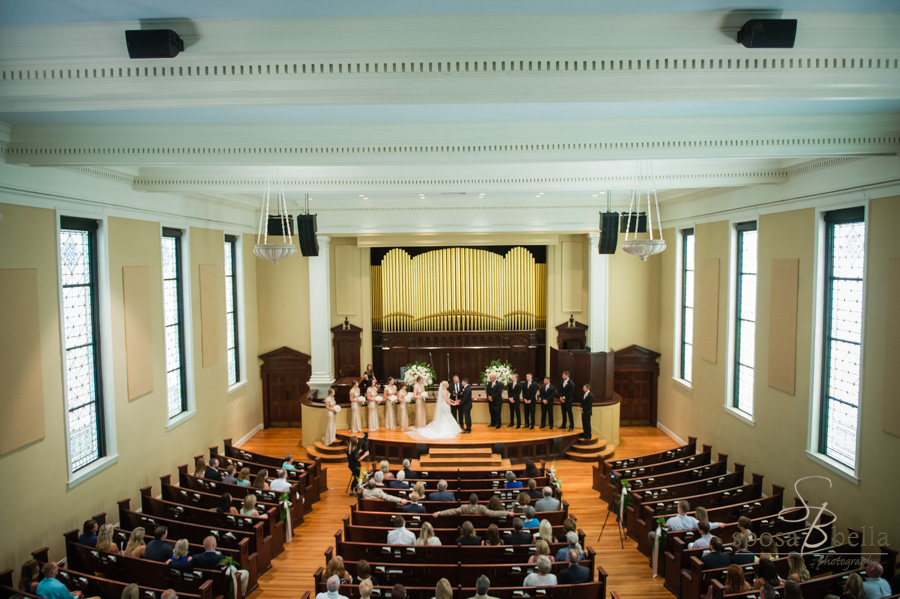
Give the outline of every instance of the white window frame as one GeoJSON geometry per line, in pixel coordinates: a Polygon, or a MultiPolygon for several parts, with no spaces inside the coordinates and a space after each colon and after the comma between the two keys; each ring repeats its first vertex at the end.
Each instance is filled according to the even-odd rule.
{"type": "MultiPolygon", "coordinates": [[[[735,365],[737,338],[737,308],[738,304],[737,287],[739,257],[738,252],[738,239],[739,235],[738,226],[750,222],[755,222],[757,234],[759,230],[759,217],[754,217],[730,221],[729,258],[729,272],[734,274],[729,277],[728,294],[728,325],[726,359],[728,365],[726,385],[726,394],[724,404],[726,412],[751,426],[755,426],[756,400],[754,382],[754,414],[749,414],[739,409],[734,406],[735,382],[735,365]]],[[[759,264],[757,260],[757,284],[756,311],[758,324],[759,303],[758,299],[759,279],[759,264]]],[[[754,360],[754,371],[757,370],[758,359],[755,351],[754,360]]],[[[758,327],[756,337],[758,340],[758,327]]]]}
{"type": "MultiPolygon", "coordinates": [[[[672,376],[674,381],[689,391],[692,391],[692,383],[681,377],[683,329],[682,325],[683,303],[683,265],[685,248],[684,239],[685,230],[691,230],[696,236],[696,228],[692,226],[686,226],[677,230],[676,243],[675,294],[674,318],[673,371],[672,376]]],[[[696,237],[694,237],[695,249],[696,251],[696,237]]]]}
{"type": "MultiPolygon", "coordinates": [[[[238,349],[237,361],[240,366],[237,381],[228,387],[227,394],[232,394],[247,385],[248,378],[245,325],[244,271],[243,264],[243,240],[242,233],[238,231],[231,231],[225,230],[223,234],[223,257],[224,251],[225,236],[230,235],[236,237],[235,244],[235,297],[238,325],[238,349]]],[[[227,363],[226,365],[226,383],[227,381],[227,363]]],[[[224,276],[224,263],[223,265],[223,278],[224,276]]]]}

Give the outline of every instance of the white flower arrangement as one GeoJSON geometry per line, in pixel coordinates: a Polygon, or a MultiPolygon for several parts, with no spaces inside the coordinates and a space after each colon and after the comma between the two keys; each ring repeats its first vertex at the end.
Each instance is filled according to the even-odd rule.
{"type": "Polygon", "coordinates": [[[374,399],[375,402],[380,403],[384,402],[384,397],[382,396],[376,396],[374,399]]]}
{"type": "Polygon", "coordinates": [[[429,395],[427,391],[423,391],[421,394],[422,398],[426,399],[430,396],[429,395]]]}
{"type": "Polygon", "coordinates": [[[498,360],[493,360],[486,368],[482,374],[482,383],[487,385],[489,381],[489,377],[492,373],[495,377],[496,381],[503,385],[507,385],[512,381],[512,377],[515,371],[510,363],[498,360]]]}
{"type": "Polygon", "coordinates": [[[360,406],[365,406],[366,404],[366,398],[364,395],[360,395],[358,399],[358,402],[360,406]]]}
{"type": "Polygon", "coordinates": [[[389,402],[393,404],[398,402],[398,397],[395,395],[389,395],[388,398],[389,402]]]}
{"type": "Polygon", "coordinates": [[[342,410],[342,406],[338,405],[336,405],[334,410],[337,414],[338,413],[342,410]]]}
{"type": "Polygon", "coordinates": [[[435,373],[432,367],[428,364],[423,362],[419,363],[414,363],[407,364],[404,376],[404,381],[410,389],[415,385],[418,378],[422,376],[425,387],[429,387],[434,384],[435,373]]]}

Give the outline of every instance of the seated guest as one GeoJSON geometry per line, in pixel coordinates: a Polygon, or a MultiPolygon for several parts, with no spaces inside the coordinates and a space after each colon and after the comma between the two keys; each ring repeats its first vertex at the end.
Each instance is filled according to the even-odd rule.
{"type": "Polygon", "coordinates": [[[391,599],[406,599],[406,593],[405,588],[402,584],[398,583],[394,585],[394,586],[391,592],[391,599]]]}
{"type": "MultiPolygon", "coordinates": [[[[844,585],[840,599],[866,599],[865,591],[864,591],[862,579],[858,573],[854,572],[848,576],[844,585]]],[[[825,599],[838,599],[833,595],[827,595],[825,599]]]]}
{"type": "MultiPolygon", "coordinates": [[[[222,553],[217,551],[217,541],[215,537],[211,535],[204,538],[203,544],[204,552],[193,555],[191,562],[191,567],[194,568],[214,570],[221,570],[225,568],[219,564],[224,558],[222,553]]],[[[246,597],[246,592],[249,579],[249,573],[245,568],[238,570],[238,577],[241,583],[242,595],[246,597]]]]}
{"type": "Polygon", "coordinates": [[[287,479],[288,473],[286,469],[278,469],[276,472],[276,477],[270,485],[270,490],[279,493],[286,493],[290,491],[291,484],[287,479]]]}
{"type": "Polygon", "coordinates": [[[772,560],[778,559],[777,547],[773,536],[769,533],[764,533],[758,538],[759,550],[758,558],[768,558],[772,560]]]}
{"type": "Polygon", "coordinates": [[[164,526],[159,526],[154,529],[154,538],[148,543],[144,553],[144,559],[160,562],[165,562],[171,558],[173,554],[173,548],[166,542],[167,536],[167,528],[164,526]]]}
{"type": "Polygon", "coordinates": [[[217,513],[231,515],[239,515],[238,509],[234,507],[232,495],[226,492],[221,495],[219,504],[215,510],[217,513]]]}
{"type": "Polygon", "coordinates": [[[388,484],[389,488],[398,489],[409,489],[410,485],[405,482],[405,473],[403,470],[399,470],[394,480],[390,480],[388,484]]]}
{"type": "Polygon", "coordinates": [[[206,473],[207,464],[205,458],[200,457],[195,460],[195,466],[194,470],[192,474],[195,477],[202,478],[206,473]]]}
{"type": "Polygon", "coordinates": [[[778,574],[774,564],[769,558],[761,558],[758,563],[757,570],[757,577],[753,586],[753,590],[758,590],[767,584],[773,587],[778,587],[782,586],[783,582],[778,574]]]}
{"type": "Polygon", "coordinates": [[[63,583],[57,580],[57,576],[59,572],[58,565],[54,562],[50,561],[43,565],[41,572],[43,578],[37,586],[35,594],[46,599],[70,599],[74,597],[82,598],[83,594],[79,591],[70,592],[63,583]]]}
{"type": "Polygon", "coordinates": [[[501,539],[499,528],[497,525],[492,523],[493,524],[489,525],[485,532],[484,545],[489,546],[498,546],[502,544],[501,539]]]}
{"type": "Polygon", "coordinates": [[[750,584],[746,581],[743,568],[736,564],[732,564],[726,569],[725,590],[725,594],[742,593],[752,590],[750,584]]]}
{"type": "Polygon", "coordinates": [[[542,493],[542,499],[538,500],[535,505],[536,512],[558,511],[561,507],[561,503],[560,500],[553,497],[553,492],[551,487],[548,486],[543,488],[542,493]]]}
{"type": "Polygon", "coordinates": [[[512,517],[514,513],[503,510],[490,510],[488,507],[478,503],[478,495],[473,492],[470,496],[468,504],[463,504],[459,507],[440,511],[433,514],[436,517],[449,515],[470,514],[475,514],[486,515],[498,518],[508,516],[512,517]]]}
{"type": "Polygon", "coordinates": [[[883,566],[877,562],[870,562],[866,567],[866,579],[863,583],[863,587],[866,599],[880,599],[888,597],[892,594],[889,583],[882,577],[883,571],[883,566]]]}
{"type": "Polygon", "coordinates": [[[267,491],[271,489],[267,483],[268,473],[268,469],[260,469],[257,474],[252,484],[253,488],[267,491]]]}
{"type": "Polygon", "coordinates": [[[249,467],[245,467],[240,470],[237,480],[236,484],[240,486],[250,486],[251,472],[249,467]]]}
{"type": "Polygon", "coordinates": [[[409,503],[403,506],[402,511],[405,513],[426,513],[426,507],[420,503],[420,498],[419,494],[412,490],[409,495],[409,503]]]}
{"type": "Polygon", "coordinates": [[[145,533],[145,527],[136,527],[131,534],[124,551],[124,555],[129,557],[142,558],[144,557],[146,546],[144,539],[145,533]]]}
{"type": "Polygon", "coordinates": [[[418,478],[418,473],[410,469],[411,463],[409,459],[404,459],[402,463],[403,470],[406,480],[414,480],[418,478]]]}
{"type": "Polygon", "coordinates": [[[20,577],[18,582],[17,589],[26,593],[35,594],[41,578],[41,567],[37,560],[32,559],[25,562],[21,568],[20,577]]]}
{"type": "Polygon", "coordinates": [[[526,493],[520,492],[517,497],[516,503],[513,507],[513,511],[516,513],[520,513],[524,514],[525,508],[529,506],[531,502],[530,496],[526,493]]]}
{"type": "Polygon", "coordinates": [[[371,582],[373,586],[378,586],[377,578],[372,575],[371,571],[371,567],[368,561],[364,559],[360,559],[357,563],[357,577],[360,583],[367,580],[371,582]]]}
{"type": "Polygon", "coordinates": [[[747,565],[755,563],[758,559],[748,548],[748,542],[749,540],[747,536],[740,534],[735,537],[734,547],[734,551],[731,557],[731,562],[740,565],[747,565]]]}
{"type": "Polygon", "coordinates": [[[727,568],[732,562],[731,557],[724,552],[724,544],[720,538],[715,536],[711,539],[710,546],[710,551],[702,555],[700,559],[703,562],[703,570],[727,568]]]}
{"type": "Polygon", "coordinates": [[[505,487],[507,489],[519,489],[523,488],[522,482],[516,480],[516,475],[511,471],[507,471],[505,476],[506,480],[505,487]]]}
{"type": "Polygon", "coordinates": [[[527,482],[527,487],[525,491],[533,501],[538,500],[542,498],[542,491],[537,490],[536,487],[537,482],[534,478],[530,478],[527,482]]]}
{"type": "Polygon", "coordinates": [[[99,527],[97,521],[93,519],[84,521],[82,533],[79,537],[78,542],[83,545],[94,547],[96,546],[97,538],[99,527]]]}
{"type": "Polygon", "coordinates": [[[222,480],[223,483],[230,484],[237,484],[237,475],[236,477],[237,470],[235,464],[229,464],[226,469],[226,473],[222,480]]]}
{"type": "Polygon", "coordinates": [[[777,592],[773,586],[769,584],[765,584],[760,590],[760,599],[776,599],[778,596],[777,592]]]}
{"type": "Polygon", "coordinates": [[[806,566],[802,555],[797,552],[791,552],[788,556],[788,560],[789,574],[788,578],[798,583],[806,582],[810,580],[810,574],[806,566]]]}
{"type": "Polygon", "coordinates": [[[326,580],[332,576],[337,576],[341,582],[352,583],[353,580],[351,575],[347,572],[342,556],[334,556],[327,562],[323,577],[326,580]]]}
{"type": "Polygon", "coordinates": [[[326,591],[317,594],[315,599],[348,599],[346,596],[339,594],[340,584],[340,579],[336,576],[332,576],[326,580],[326,591]]]}
{"type": "Polygon", "coordinates": [[[503,540],[504,544],[509,545],[531,545],[534,536],[530,532],[523,530],[523,522],[521,518],[515,517],[512,522],[513,528],[513,532],[504,535],[503,540]]]}
{"type": "Polygon", "coordinates": [[[416,545],[416,540],[415,535],[410,531],[405,528],[405,519],[400,515],[394,515],[392,518],[392,523],[395,527],[395,529],[388,532],[387,539],[387,544],[392,545],[416,545]]]}
{"type": "Polygon", "coordinates": [[[448,485],[447,480],[440,480],[438,483],[436,492],[432,492],[428,497],[428,501],[455,501],[455,495],[451,492],[447,491],[448,485]]]}
{"type": "Polygon", "coordinates": [[[373,475],[371,480],[375,481],[377,487],[384,488],[386,487],[384,476],[384,472],[380,471],[375,471],[373,475]]]}
{"type": "Polygon", "coordinates": [[[177,594],[172,588],[164,590],[160,596],[160,599],[178,599],[177,594]]]}
{"type": "Polygon", "coordinates": [[[487,594],[490,588],[490,581],[488,577],[482,574],[476,581],[475,587],[476,589],[476,594],[470,598],[473,599],[497,599],[496,597],[490,596],[487,594]]]}
{"type": "Polygon", "coordinates": [[[425,483],[421,481],[417,481],[413,486],[413,490],[419,495],[420,501],[425,500],[425,483]]]}
{"type": "Polygon", "coordinates": [[[710,547],[709,546],[712,536],[710,532],[710,523],[704,520],[700,520],[697,527],[701,537],[688,545],[688,548],[697,548],[697,549],[710,547]]]}
{"type": "Polygon", "coordinates": [[[190,567],[190,563],[193,559],[189,554],[189,544],[187,539],[183,538],[178,540],[175,544],[172,557],[166,562],[170,567],[178,569],[183,569],[190,567]]]}
{"type": "MultiPolygon", "coordinates": [[[[362,492],[362,497],[369,499],[380,499],[394,503],[408,504],[408,500],[403,499],[399,497],[388,494],[382,489],[377,487],[375,478],[374,477],[367,482],[366,487],[362,492]]],[[[381,473],[376,471],[376,475],[381,473]]]]}
{"type": "Polygon", "coordinates": [[[560,572],[559,579],[559,584],[576,584],[592,582],[592,575],[591,571],[588,567],[580,565],[577,553],[573,550],[568,550],[567,557],[569,566],[560,572]]]}
{"type": "Polygon", "coordinates": [[[96,549],[102,552],[114,554],[121,554],[120,550],[116,545],[113,539],[115,528],[110,524],[104,524],[99,529],[96,549]]]}
{"type": "Polygon", "coordinates": [[[282,465],[282,469],[289,470],[296,470],[296,468],[292,454],[288,453],[285,457],[282,465]]]}
{"type": "Polygon", "coordinates": [[[222,482],[223,478],[218,468],[219,462],[217,457],[211,457],[204,473],[204,478],[211,480],[222,482]]]}
{"type": "Polygon", "coordinates": [[[498,495],[492,495],[488,503],[487,508],[490,510],[505,510],[504,504],[498,495]]]}
{"type": "Polygon", "coordinates": [[[667,519],[665,525],[668,531],[674,531],[689,530],[697,528],[698,520],[692,516],[688,515],[690,508],[689,502],[685,500],[681,500],[678,504],[677,509],[677,515],[667,519]]]}
{"type": "MultiPolygon", "coordinates": [[[[553,534],[553,528],[549,521],[545,519],[542,519],[539,525],[538,532],[534,534],[535,540],[542,539],[548,543],[548,545],[554,543],[553,534]]],[[[565,534],[560,540],[560,542],[566,542],[565,534]]]]}
{"type": "Polygon", "coordinates": [[[390,472],[390,463],[386,460],[382,460],[379,464],[379,469],[382,473],[384,477],[384,480],[392,480],[396,477],[390,472]]]}
{"type": "Polygon", "coordinates": [[[533,461],[531,460],[525,460],[525,468],[523,472],[523,476],[529,478],[537,478],[540,474],[533,461]]]}
{"type": "Polygon", "coordinates": [[[459,531],[459,536],[457,539],[457,545],[474,545],[478,546],[482,545],[483,541],[481,537],[476,535],[474,526],[471,521],[467,520],[461,524],[459,531]]]}
{"type": "Polygon", "coordinates": [[[120,599],[139,599],[140,595],[140,590],[138,585],[134,583],[129,583],[123,590],[120,599]]]}
{"type": "Polygon", "coordinates": [[[566,542],[567,533],[571,531],[577,533],[577,525],[574,517],[570,516],[563,521],[563,529],[562,534],[559,535],[558,540],[560,542],[566,542]]]}
{"type": "Polygon", "coordinates": [[[800,585],[796,582],[792,580],[786,580],[784,588],[784,599],[804,599],[803,596],[800,585]]]}
{"type": "Polygon", "coordinates": [[[372,595],[373,585],[371,580],[365,580],[359,582],[358,587],[359,599],[371,599],[372,595]]]}
{"type": "Polygon", "coordinates": [[[241,516],[257,517],[268,518],[268,514],[260,514],[256,508],[257,504],[257,495],[250,493],[245,496],[242,507],[240,511],[241,516]]]}
{"type": "Polygon", "coordinates": [[[709,522],[708,514],[706,508],[701,506],[696,508],[694,516],[698,521],[706,521],[710,523],[710,531],[720,527],[724,525],[723,523],[719,522],[709,522]]]}
{"type": "Polygon", "coordinates": [[[439,538],[435,534],[434,530],[431,524],[427,522],[424,522],[421,527],[419,536],[415,543],[416,545],[429,546],[439,546],[442,544],[439,538]]]}
{"type": "Polygon", "coordinates": [[[525,508],[524,513],[525,518],[522,525],[526,528],[538,528],[540,523],[536,517],[536,513],[535,508],[529,505],[525,508]]]}
{"type": "Polygon", "coordinates": [[[745,516],[740,516],[738,520],[738,528],[740,533],[746,535],[750,539],[754,538],[750,528],[752,521],[749,517],[745,516]]]}
{"type": "Polygon", "coordinates": [[[574,550],[579,558],[576,561],[583,559],[584,552],[579,542],[578,534],[574,532],[568,532],[566,536],[567,543],[567,547],[562,548],[557,552],[556,559],[557,562],[562,562],[567,560],[568,551],[574,550]]]}
{"type": "Polygon", "coordinates": [[[542,539],[538,539],[535,543],[535,554],[530,557],[527,563],[531,564],[536,563],[538,558],[541,556],[545,556],[552,561],[554,561],[554,557],[550,553],[550,546],[547,542],[542,539]]]}
{"type": "Polygon", "coordinates": [[[449,580],[445,578],[441,578],[437,583],[435,588],[435,592],[434,599],[453,599],[453,591],[451,586],[449,580]]]}
{"type": "Polygon", "coordinates": [[[557,579],[555,575],[551,573],[551,561],[545,556],[540,556],[537,561],[536,571],[529,574],[525,577],[522,586],[527,587],[532,587],[553,586],[557,585],[557,579]]]}

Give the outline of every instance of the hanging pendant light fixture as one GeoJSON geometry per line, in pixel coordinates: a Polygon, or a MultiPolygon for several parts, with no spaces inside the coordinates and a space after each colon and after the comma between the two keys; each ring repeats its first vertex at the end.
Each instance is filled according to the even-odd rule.
{"type": "Polygon", "coordinates": [[[625,240],[621,243],[624,252],[640,257],[642,261],[646,261],[649,256],[660,253],[666,249],[666,243],[663,238],[653,171],[652,165],[649,161],[645,164],[639,160],[636,166],[628,214],[625,240]],[[646,193],[646,210],[648,238],[637,239],[637,234],[642,202],[646,193]],[[655,211],[658,233],[658,238],[654,238],[653,216],[655,211]],[[632,219],[635,220],[634,232],[632,232],[632,219]]]}
{"type": "Polygon", "coordinates": [[[266,184],[266,190],[260,206],[260,216],[257,240],[253,253],[259,258],[271,261],[276,266],[279,261],[294,255],[298,251],[292,240],[292,233],[291,220],[287,210],[283,184],[277,195],[277,212],[275,216],[280,224],[282,243],[269,243],[268,236],[268,228],[270,217],[269,212],[272,181],[270,177],[266,184]]]}

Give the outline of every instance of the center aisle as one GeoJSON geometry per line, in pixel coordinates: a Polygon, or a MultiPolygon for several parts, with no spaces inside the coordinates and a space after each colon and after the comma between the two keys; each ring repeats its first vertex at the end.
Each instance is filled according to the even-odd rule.
{"type": "MultiPolygon", "coordinates": [[[[615,521],[611,516],[602,540],[597,540],[606,515],[606,505],[592,488],[592,464],[562,460],[556,462],[557,475],[562,479],[564,496],[570,505],[570,509],[578,518],[578,527],[586,532],[586,545],[593,547],[597,554],[597,564],[603,567],[609,575],[607,589],[617,591],[623,599],[671,599],[671,593],[663,588],[663,578],[652,579],[647,558],[638,552],[634,541],[626,539],[624,551],[620,547],[615,521]]],[[[284,552],[272,561],[272,568],[259,578],[259,590],[251,595],[251,599],[280,599],[313,590],[313,573],[325,565],[324,551],[334,544],[334,533],[342,528],[342,519],[350,513],[350,507],[355,498],[344,492],[350,475],[346,465],[328,465],[328,489],[305,517],[304,523],[295,529],[293,542],[284,546],[284,552]]],[[[248,450],[277,456],[292,453],[298,461],[306,458],[306,451],[300,446],[301,430],[296,428],[274,428],[261,431],[241,447],[248,450]]],[[[649,427],[621,427],[621,444],[616,450],[616,459],[671,449],[679,444],[658,429],[649,427]]]]}

